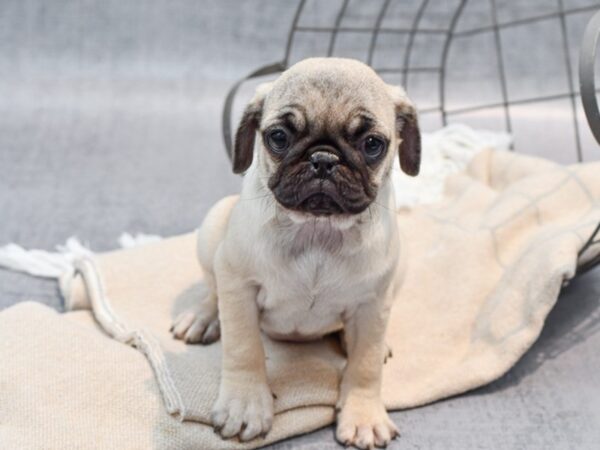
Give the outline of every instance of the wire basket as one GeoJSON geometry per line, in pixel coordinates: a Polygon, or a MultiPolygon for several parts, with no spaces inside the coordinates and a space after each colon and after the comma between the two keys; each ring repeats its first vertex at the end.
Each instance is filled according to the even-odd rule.
{"type": "MultiPolygon", "coordinates": [[[[600,2],[583,0],[448,0],[442,1],[408,0],[299,0],[281,60],[259,68],[235,84],[227,95],[223,111],[223,138],[230,157],[232,146],[231,120],[233,102],[239,88],[246,80],[282,72],[297,61],[312,56],[339,56],[356,58],[370,65],[389,83],[403,85],[419,108],[420,123],[424,129],[433,129],[455,122],[511,133],[514,139],[514,150],[569,163],[600,159],[600,116],[597,105],[594,72],[595,50],[600,28],[600,13],[589,20],[600,7],[600,2]],[[581,47],[585,26],[589,24],[581,47]]],[[[581,251],[580,257],[593,246],[600,245],[600,224],[581,251]]],[[[599,258],[579,266],[578,275],[600,264],[599,258]]]]}

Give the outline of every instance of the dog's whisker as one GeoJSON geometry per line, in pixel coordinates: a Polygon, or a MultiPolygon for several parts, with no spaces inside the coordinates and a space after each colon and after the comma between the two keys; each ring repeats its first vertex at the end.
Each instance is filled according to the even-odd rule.
{"type": "Polygon", "coordinates": [[[397,213],[397,210],[389,207],[378,202],[374,200],[373,203],[385,209],[394,213],[397,213]]]}

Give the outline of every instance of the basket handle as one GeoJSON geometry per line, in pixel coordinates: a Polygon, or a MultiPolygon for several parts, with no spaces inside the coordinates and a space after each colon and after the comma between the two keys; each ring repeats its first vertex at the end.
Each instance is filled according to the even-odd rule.
{"type": "Polygon", "coordinates": [[[229,159],[232,160],[233,152],[233,144],[231,128],[232,110],[234,98],[240,86],[247,80],[284,71],[286,67],[284,61],[275,63],[260,67],[235,83],[230,89],[225,100],[222,113],[222,132],[224,143],[229,159]]]}
{"type": "Polygon", "coordinates": [[[600,12],[598,10],[588,23],[584,32],[583,38],[580,50],[579,63],[579,70],[580,92],[582,103],[587,119],[589,126],[596,141],[600,144],[600,113],[596,96],[595,77],[595,65],[597,44],[600,36],[600,12]]]}

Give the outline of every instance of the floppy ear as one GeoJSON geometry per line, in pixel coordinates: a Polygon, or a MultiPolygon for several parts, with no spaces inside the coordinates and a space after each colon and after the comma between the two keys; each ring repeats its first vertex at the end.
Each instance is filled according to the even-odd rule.
{"type": "Polygon", "coordinates": [[[239,125],[236,132],[233,156],[233,169],[234,173],[239,174],[244,172],[249,168],[252,163],[256,133],[260,124],[265,97],[271,88],[271,83],[263,83],[257,87],[256,91],[252,99],[246,107],[239,125]]]}
{"type": "Polygon", "coordinates": [[[398,150],[401,168],[407,175],[416,176],[419,172],[421,160],[421,138],[416,109],[402,88],[395,86],[390,86],[390,90],[395,108],[395,117],[396,131],[400,140],[400,144],[398,150]]]}

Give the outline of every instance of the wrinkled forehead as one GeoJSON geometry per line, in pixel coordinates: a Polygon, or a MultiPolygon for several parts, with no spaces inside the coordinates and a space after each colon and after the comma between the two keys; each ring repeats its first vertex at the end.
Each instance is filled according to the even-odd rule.
{"type": "Polygon", "coordinates": [[[312,74],[301,74],[282,77],[275,82],[265,101],[261,126],[265,128],[281,122],[293,131],[308,130],[318,132],[326,131],[316,128],[326,128],[332,132],[344,131],[354,135],[362,128],[370,128],[386,134],[391,133],[393,128],[393,105],[383,82],[379,80],[366,80],[362,78],[356,78],[346,74],[314,73],[312,74]]]}

